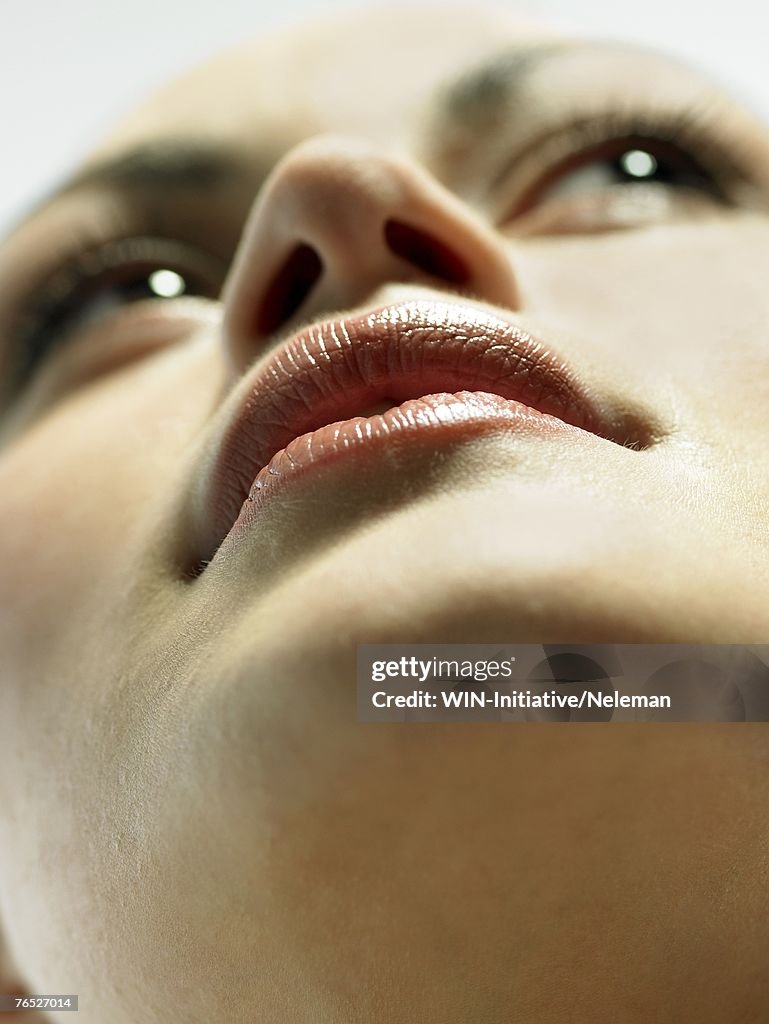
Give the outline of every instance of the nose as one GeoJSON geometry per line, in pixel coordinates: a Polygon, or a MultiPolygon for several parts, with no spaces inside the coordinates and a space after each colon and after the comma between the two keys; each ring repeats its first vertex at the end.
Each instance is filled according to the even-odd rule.
{"type": "Polygon", "coordinates": [[[224,332],[231,359],[240,372],[252,362],[276,331],[290,327],[293,321],[306,322],[361,305],[386,283],[411,282],[466,295],[509,308],[518,308],[518,291],[507,251],[495,233],[465,204],[417,164],[405,159],[379,154],[356,142],[325,137],[305,142],[290,152],[274,169],[251,210],[224,292],[224,332]]]}

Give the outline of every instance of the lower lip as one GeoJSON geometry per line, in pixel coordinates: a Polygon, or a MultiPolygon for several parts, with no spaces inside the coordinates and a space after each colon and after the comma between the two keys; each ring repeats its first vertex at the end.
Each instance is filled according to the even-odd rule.
{"type": "MultiPolygon", "coordinates": [[[[370,417],[358,417],[330,424],[297,438],[276,454],[257,476],[230,532],[231,536],[252,525],[285,489],[324,472],[338,464],[364,457],[367,463],[379,452],[386,450],[391,464],[404,449],[419,446],[434,449],[490,433],[583,433],[578,428],[515,401],[484,392],[460,392],[455,394],[435,394],[408,400],[397,406],[370,417]]],[[[483,474],[484,466],[478,465],[479,476],[483,474]]]]}

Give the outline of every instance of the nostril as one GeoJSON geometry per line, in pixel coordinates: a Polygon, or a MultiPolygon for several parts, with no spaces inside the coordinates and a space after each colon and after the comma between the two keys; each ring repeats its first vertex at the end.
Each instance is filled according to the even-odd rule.
{"type": "Polygon", "coordinates": [[[467,284],[470,276],[467,265],[447,246],[432,236],[398,220],[388,219],[384,226],[385,241],[392,252],[432,276],[457,285],[467,284]]]}
{"type": "Polygon", "coordinates": [[[301,242],[290,254],[271,282],[258,309],[256,328],[260,334],[269,334],[274,332],[296,312],[305,300],[322,273],[323,265],[319,255],[313,247],[301,242]]]}

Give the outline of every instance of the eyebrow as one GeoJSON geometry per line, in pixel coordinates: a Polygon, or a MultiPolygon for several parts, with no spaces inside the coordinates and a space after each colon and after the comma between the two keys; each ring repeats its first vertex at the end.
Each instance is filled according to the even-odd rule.
{"type": "Polygon", "coordinates": [[[723,94],[722,84],[705,74],[702,68],[680,56],[640,44],[607,40],[563,38],[534,45],[515,45],[498,53],[488,60],[445,85],[437,99],[436,110],[439,118],[454,121],[458,127],[476,131],[481,127],[493,126],[500,116],[509,114],[511,107],[522,95],[531,78],[544,66],[565,56],[587,57],[607,54],[624,55],[629,59],[653,59],[665,66],[687,71],[701,85],[723,94]]]}
{"type": "Polygon", "coordinates": [[[129,193],[139,190],[167,193],[183,188],[210,193],[215,190],[223,190],[250,180],[254,188],[259,187],[267,172],[267,168],[254,168],[250,162],[230,148],[201,139],[151,140],[85,167],[69,178],[40,200],[12,226],[6,238],[23,228],[30,219],[62,198],[78,191],[90,189],[104,189],[129,193]]]}
{"type": "Polygon", "coordinates": [[[199,140],[158,140],[148,142],[84,169],[57,189],[55,196],[88,186],[124,186],[128,187],[175,186],[183,184],[208,188],[225,184],[244,173],[243,161],[227,150],[199,140]]]}
{"type": "Polygon", "coordinates": [[[516,46],[496,55],[479,66],[471,69],[449,85],[440,101],[441,114],[455,121],[468,122],[470,127],[494,118],[523,88],[529,79],[540,67],[561,54],[578,52],[583,49],[593,49],[595,44],[565,40],[534,46],[516,46]]]}

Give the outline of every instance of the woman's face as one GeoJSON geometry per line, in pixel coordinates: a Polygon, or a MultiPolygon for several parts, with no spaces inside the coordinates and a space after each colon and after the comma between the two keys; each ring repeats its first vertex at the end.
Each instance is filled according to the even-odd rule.
{"type": "Polygon", "coordinates": [[[83,1021],[504,1021],[514,1003],[526,1021],[559,1021],[568,1006],[592,1020],[742,1020],[764,992],[761,877],[765,872],[766,755],[757,729],[401,727],[355,723],[353,685],[356,643],[429,641],[766,642],[769,577],[767,406],[769,399],[769,139],[761,125],[688,68],[643,51],[555,38],[475,12],[383,15],[277,36],[198,70],[151,101],[107,138],[77,177],[19,226],[0,248],[0,315],[5,409],[0,451],[1,915],[10,955],[31,991],[80,990],[83,1021]],[[269,461],[295,437],[356,415],[370,417],[299,441],[269,461]]]}

